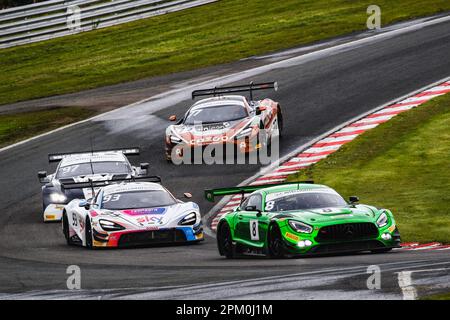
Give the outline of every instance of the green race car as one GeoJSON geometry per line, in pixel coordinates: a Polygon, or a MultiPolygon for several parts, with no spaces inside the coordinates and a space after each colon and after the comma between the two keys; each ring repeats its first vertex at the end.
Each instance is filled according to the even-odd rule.
{"type": "Polygon", "coordinates": [[[217,228],[217,242],[220,255],[231,258],[239,254],[261,254],[274,258],[363,251],[380,252],[386,252],[394,248],[400,247],[400,235],[391,211],[357,203],[358,197],[350,197],[349,204],[334,190],[326,186],[308,182],[304,183],[284,183],[272,185],[255,185],[251,186],[205,190],[206,200],[214,201],[214,197],[237,194],[242,194],[243,202],[231,212],[224,215],[219,221],[217,228]],[[251,192],[248,197],[243,196],[251,192]]]}

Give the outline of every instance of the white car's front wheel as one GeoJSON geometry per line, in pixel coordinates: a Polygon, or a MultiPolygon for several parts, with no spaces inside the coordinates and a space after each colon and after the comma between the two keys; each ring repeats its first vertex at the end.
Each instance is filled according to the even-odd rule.
{"type": "Polygon", "coordinates": [[[66,241],[68,245],[72,245],[73,244],[70,238],[70,234],[69,223],[66,212],[64,210],[62,220],[63,229],[63,233],[65,237],[66,241]]]}
{"type": "Polygon", "coordinates": [[[90,221],[90,220],[87,216],[85,224],[85,243],[87,248],[92,249],[93,247],[93,242],[92,229],[90,221]]]}

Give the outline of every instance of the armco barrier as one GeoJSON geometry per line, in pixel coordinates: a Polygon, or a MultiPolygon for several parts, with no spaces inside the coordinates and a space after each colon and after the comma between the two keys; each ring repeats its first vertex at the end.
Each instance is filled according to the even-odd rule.
{"type": "Polygon", "coordinates": [[[219,0],[116,0],[112,1],[98,0],[52,0],[35,4],[2,10],[0,12],[0,48],[4,48],[41,41],[54,38],[119,24],[150,17],[186,9],[218,1],[219,0]],[[80,7],[79,26],[75,28],[69,28],[68,21],[73,13],[69,9],[74,6],[80,7]]]}

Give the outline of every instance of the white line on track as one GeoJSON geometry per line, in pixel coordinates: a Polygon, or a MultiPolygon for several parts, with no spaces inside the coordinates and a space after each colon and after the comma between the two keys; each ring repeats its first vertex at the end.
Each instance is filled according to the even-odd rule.
{"type": "Polygon", "coordinates": [[[417,298],[417,293],[413,285],[412,286],[412,281],[411,277],[412,271],[403,271],[398,273],[398,280],[399,286],[402,291],[403,296],[403,300],[416,300],[417,298]]]}
{"type": "MultiPolygon", "coordinates": [[[[253,287],[257,294],[261,287],[267,288],[276,283],[290,282],[312,278],[332,277],[334,279],[337,277],[349,277],[366,274],[368,265],[359,265],[357,266],[338,268],[328,268],[320,270],[303,272],[291,274],[260,277],[256,278],[241,280],[232,280],[215,283],[195,284],[159,287],[109,289],[93,290],[65,290],[33,291],[17,294],[0,294],[0,300],[5,299],[85,299],[103,298],[110,299],[162,299],[181,297],[188,291],[196,292],[197,294],[201,293],[210,298],[212,294],[221,294],[223,300],[223,291],[232,289],[240,290],[244,287],[253,287]]],[[[410,260],[412,261],[391,262],[380,264],[383,273],[388,272],[411,272],[409,271],[420,272],[425,270],[433,271],[437,271],[445,268],[441,268],[431,269],[434,267],[449,265],[450,261],[434,263],[430,263],[424,260],[410,260]]],[[[409,286],[407,279],[403,282],[405,288],[409,286]]]]}

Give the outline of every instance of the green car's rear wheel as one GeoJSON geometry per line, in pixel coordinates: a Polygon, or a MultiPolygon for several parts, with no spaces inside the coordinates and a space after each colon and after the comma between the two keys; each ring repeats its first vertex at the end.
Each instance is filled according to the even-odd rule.
{"type": "Polygon", "coordinates": [[[269,226],[268,239],[267,244],[268,242],[268,256],[271,258],[281,258],[285,257],[285,249],[281,233],[279,226],[275,223],[274,223],[269,226]]]}
{"type": "Polygon", "coordinates": [[[229,259],[234,258],[234,252],[233,248],[231,232],[228,223],[224,222],[222,222],[219,226],[217,234],[217,241],[219,253],[229,259]]]}

